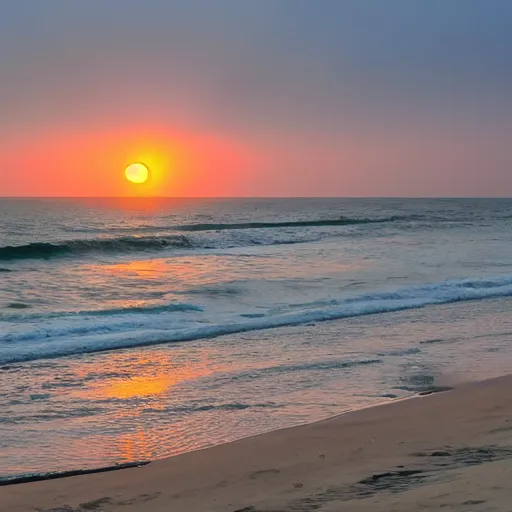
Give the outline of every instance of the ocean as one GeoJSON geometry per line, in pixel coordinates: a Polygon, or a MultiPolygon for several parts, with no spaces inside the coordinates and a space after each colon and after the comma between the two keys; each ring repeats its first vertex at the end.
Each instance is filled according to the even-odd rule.
{"type": "Polygon", "coordinates": [[[441,386],[510,373],[512,349],[512,199],[125,199],[0,199],[0,477],[103,466],[123,462],[159,458],[414,395],[441,386]]]}

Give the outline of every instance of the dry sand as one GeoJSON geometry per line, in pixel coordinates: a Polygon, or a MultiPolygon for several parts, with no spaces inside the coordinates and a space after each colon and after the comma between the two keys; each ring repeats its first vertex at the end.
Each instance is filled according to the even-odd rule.
{"type": "Polygon", "coordinates": [[[455,390],[358,411],[317,423],[273,432],[224,445],[155,462],[145,467],[47,481],[0,487],[0,511],[12,512],[27,511],[79,512],[90,511],[211,512],[386,511],[448,510],[465,511],[512,511],[512,376],[462,386],[455,390]]]}

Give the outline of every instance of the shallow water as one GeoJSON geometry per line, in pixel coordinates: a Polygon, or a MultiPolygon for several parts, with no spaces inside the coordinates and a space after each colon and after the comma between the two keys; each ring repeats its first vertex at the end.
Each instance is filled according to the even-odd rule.
{"type": "Polygon", "coordinates": [[[512,321],[509,314],[512,299],[437,306],[416,310],[222,337],[214,341],[208,340],[25,363],[4,368],[0,377],[2,416],[0,424],[0,465],[3,475],[98,466],[116,462],[159,458],[278,428],[317,420],[352,409],[383,403],[437,386],[447,386],[509,373],[512,353],[512,321]]]}

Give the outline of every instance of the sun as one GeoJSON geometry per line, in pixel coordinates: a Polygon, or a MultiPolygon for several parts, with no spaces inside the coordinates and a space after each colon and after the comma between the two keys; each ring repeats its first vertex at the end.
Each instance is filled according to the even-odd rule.
{"type": "Polygon", "coordinates": [[[133,183],[138,184],[142,184],[148,181],[150,174],[148,167],[140,162],[136,162],[129,165],[125,170],[125,176],[127,180],[133,183]]]}

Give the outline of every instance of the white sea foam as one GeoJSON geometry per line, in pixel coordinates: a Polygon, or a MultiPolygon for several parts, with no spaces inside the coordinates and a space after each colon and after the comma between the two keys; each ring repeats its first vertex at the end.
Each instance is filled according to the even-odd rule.
{"type": "Polygon", "coordinates": [[[216,337],[226,334],[292,325],[397,311],[453,302],[512,296],[512,276],[500,276],[496,278],[449,280],[433,284],[411,286],[350,296],[338,300],[333,299],[298,305],[289,309],[271,310],[253,317],[248,313],[242,315],[213,312],[194,306],[175,307],[170,311],[160,307],[153,312],[143,308],[123,313],[118,310],[112,315],[102,315],[85,313],[59,316],[54,313],[51,318],[28,321],[20,313],[20,322],[2,322],[9,327],[0,337],[0,363],[4,364],[16,362],[172,342],[181,342],[216,337]]]}

